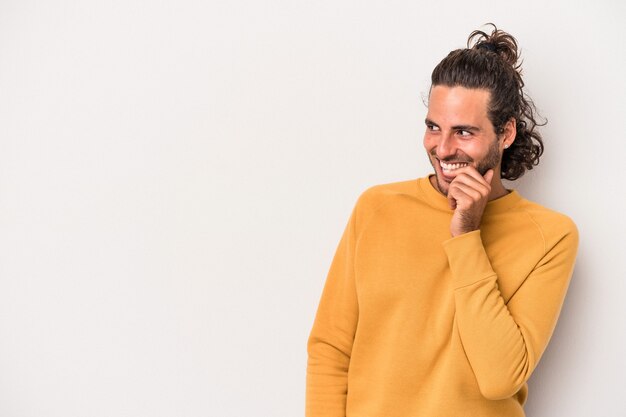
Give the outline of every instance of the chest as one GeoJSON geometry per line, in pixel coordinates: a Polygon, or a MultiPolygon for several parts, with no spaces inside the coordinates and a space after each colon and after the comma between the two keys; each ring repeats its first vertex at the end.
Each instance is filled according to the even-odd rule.
{"type": "MultiPolygon", "coordinates": [[[[452,215],[444,212],[434,212],[425,217],[418,212],[413,215],[405,213],[401,216],[386,213],[373,220],[359,237],[355,253],[355,275],[359,305],[364,308],[386,306],[390,309],[406,307],[430,310],[434,307],[449,308],[453,303],[452,279],[447,256],[441,244],[450,238],[449,226],[452,215]]],[[[485,220],[481,228],[481,239],[492,267],[498,278],[498,286],[506,303],[530,274],[543,254],[543,241],[540,234],[529,233],[529,226],[521,219],[502,217],[485,220]]]]}

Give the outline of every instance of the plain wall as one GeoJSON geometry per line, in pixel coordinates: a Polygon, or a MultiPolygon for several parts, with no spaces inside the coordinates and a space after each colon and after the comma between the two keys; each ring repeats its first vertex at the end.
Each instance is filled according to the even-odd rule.
{"type": "Polygon", "coordinates": [[[512,185],[528,198],[570,215],[578,225],[582,239],[576,269],[559,323],[549,347],[530,382],[528,416],[626,416],[623,398],[626,352],[625,170],[626,136],[623,124],[626,106],[625,2],[528,1],[524,2],[306,1],[5,1],[0,2],[0,415],[8,417],[133,416],[296,416],[304,414],[306,342],[332,257],[356,199],[369,186],[425,176],[431,169],[421,144],[426,110],[423,102],[433,67],[451,50],[463,46],[469,33],[491,20],[521,42],[526,88],[549,123],[543,130],[547,149],[539,167],[512,185]]]}

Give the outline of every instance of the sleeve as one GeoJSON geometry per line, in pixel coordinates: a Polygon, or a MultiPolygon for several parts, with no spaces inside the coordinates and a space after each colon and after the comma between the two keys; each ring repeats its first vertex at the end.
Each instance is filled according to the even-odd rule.
{"type": "Polygon", "coordinates": [[[357,201],[337,248],[328,273],[307,345],[308,356],[306,382],[306,417],[346,417],[346,406],[348,371],[352,347],[358,319],[358,305],[355,286],[354,265],[354,254],[356,243],[356,227],[357,201]]]}
{"type": "Polygon", "coordinates": [[[555,327],[571,277],[578,246],[578,231],[572,222],[567,232],[544,250],[544,255],[520,287],[506,304],[498,288],[497,277],[493,270],[481,240],[480,229],[445,241],[444,246],[452,273],[457,324],[463,346],[478,383],[480,390],[484,397],[495,400],[513,396],[529,378],[545,349],[555,327]]]}

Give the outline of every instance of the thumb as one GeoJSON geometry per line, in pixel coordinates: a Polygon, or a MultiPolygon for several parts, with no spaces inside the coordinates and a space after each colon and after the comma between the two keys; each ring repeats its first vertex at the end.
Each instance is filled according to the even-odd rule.
{"type": "Polygon", "coordinates": [[[457,200],[453,197],[448,193],[448,200],[449,206],[451,210],[455,210],[457,205],[456,201],[457,200]]]}
{"type": "Polygon", "coordinates": [[[487,183],[491,184],[491,182],[493,178],[494,174],[494,170],[493,169],[489,169],[485,174],[483,177],[487,183]]]}

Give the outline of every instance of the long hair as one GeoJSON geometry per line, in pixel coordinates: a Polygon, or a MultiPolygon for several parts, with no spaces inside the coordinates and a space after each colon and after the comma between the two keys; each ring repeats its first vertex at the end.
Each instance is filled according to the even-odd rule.
{"type": "Polygon", "coordinates": [[[516,137],[510,147],[504,150],[501,165],[501,178],[515,180],[538,164],[544,149],[542,136],[534,127],[546,125],[547,121],[538,123],[535,119],[537,113],[533,102],[523,90],[523,83],[517,42],[513,36],[496,28],[495,24],[489,23],[493,28],[491,35],[479,30],[470,33],[466,49],[458,49],[449,53],[434,69],[431,78],[432,86],[441,85],[450,87],[459,86],[472,89],[485,89],[489,91],[488,117],[493,125],[496,134],[501,134],[507,121],[514,117],[516,123],[516,137]]]}

